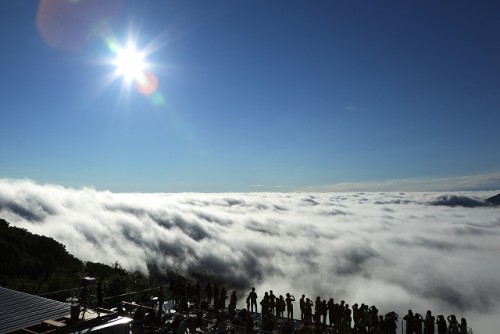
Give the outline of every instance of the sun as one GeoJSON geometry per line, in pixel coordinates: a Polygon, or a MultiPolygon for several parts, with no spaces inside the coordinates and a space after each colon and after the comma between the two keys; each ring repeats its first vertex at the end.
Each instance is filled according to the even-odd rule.
{"type": "Polygon", "coordinates": [[[129,44],[124,48],[118,48],[113,62],[116,68],[116,75],[121,76],[128,82],[141,80],[147,67],[145,60],[145,56],[143,52],[139,51],[134,45],[129,44]]]}
{"type": "Polygon", "coordinates": [[[113,66],[113,72],[106,77],[105,85],[108,85],[118,79],[122,79],[122,92],[128,93],[133,86],[139,93],[156,99],[159,94],[157,91],[159,86],[159,80],[154,72],[158,65],[153,63],[148,62],[147,58],[156,50],[153,44],[149,44],[143,48],[139,48],[135,38],[129,38],[125,43],[121,44],[115,36],[111,35],[105,38],[105,42],[110,54],[104,60],[104,64],[113,66]]]}

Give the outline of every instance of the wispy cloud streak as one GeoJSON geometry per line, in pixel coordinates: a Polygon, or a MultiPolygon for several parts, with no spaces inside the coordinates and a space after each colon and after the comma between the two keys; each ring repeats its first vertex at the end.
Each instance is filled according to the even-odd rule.
{"type": "Polygon", "coordinates": [[[439,178],[414,178],[390,180],[385,180],[369,182],[345,182],[319,186],[310,186],[303,191],[328,192],[355,192],[364,191],[368,192],[377,191],[389,192],[398,191],[416,192],[445,191],[463,191],[492,190],[500,191],[500,173],[487,174],[439,178]]]}

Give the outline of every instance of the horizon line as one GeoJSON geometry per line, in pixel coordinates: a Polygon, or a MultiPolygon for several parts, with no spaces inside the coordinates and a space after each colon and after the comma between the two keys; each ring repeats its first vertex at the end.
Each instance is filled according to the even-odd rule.
{"type": "Polygon", "coordinates": [[[336,192],[444,192],[477,191],[500,191],[500,173],[492,173],[490,174],[482,174],[461,176],[441,177],[430,178],[430,177],[377,180],[360,182],[341,182],[322,185],[315,185],[300,187],[295,187],[284,185],[267,185],[263,183],[248,185],[246,191],[197,191],[193,190],[177,191],[119,191],[111,189],[101,188],[95,185],[83,185],[79,186],[55,183],[51,182],[40,182],[31,178],[18,178],[0,177],[0,181],[11,183],[17,183],[28,182],[43,186],[49,185],[71,189],[92,189],[96,191],[119,193],[163,193],[167,194],[184,193],[248,193],[271,192],[293,193],[302,192],[317,192],[321,193],[336,192]],[[251,188],[258,189],[260,190],[251,190],[251,188]]]}

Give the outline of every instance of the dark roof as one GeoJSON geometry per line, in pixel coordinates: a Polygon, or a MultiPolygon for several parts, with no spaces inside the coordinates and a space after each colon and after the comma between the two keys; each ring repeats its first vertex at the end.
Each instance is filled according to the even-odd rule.
{"type": "Polygon", "coordinates": [[[70,314],[70,304],[49,299],[1,287],[0,288],[0,334],[8,333],[26,327],[39,324],[44,320],[61,318],[70,314]]]}

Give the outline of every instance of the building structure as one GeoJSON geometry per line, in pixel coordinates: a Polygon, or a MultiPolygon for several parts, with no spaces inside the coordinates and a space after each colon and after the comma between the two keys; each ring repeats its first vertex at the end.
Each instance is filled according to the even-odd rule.
{"type": "Polygon", "coordinates": [[[109,333],[120,334],[128,334],[130,331],[130,326],[133,321],[131,318],[123,317],[112,311],[103,309],[96,310],[80,309],[80,305],[76,302],[62,302],[22,292],[0,287],[0,334],[36,334],[49,333],[54,334],[79,333],[85,333],[89,332],[103,334],[109,333]]]}

